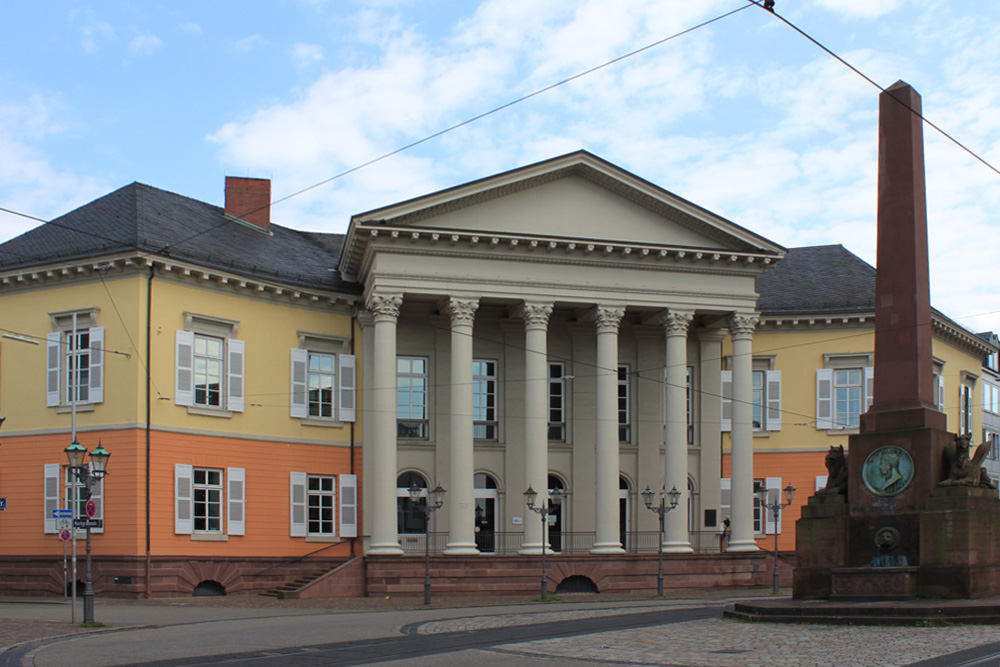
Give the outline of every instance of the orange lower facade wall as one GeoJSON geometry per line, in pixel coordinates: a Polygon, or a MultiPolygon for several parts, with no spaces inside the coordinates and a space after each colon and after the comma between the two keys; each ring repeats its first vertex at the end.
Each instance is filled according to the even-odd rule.
{"type": "MultiPolygon", "coordinates": [[[[790,483],[796,490],[792,504],[781,511],[781,528],[778,538],[778,551],[795,551],[795,522],[800,518],[802,506],[806,505],[808,498],[814,494],[817,476],[826,475],[825,460],[826,452],[819,452],[754,453],[754,477],[761,480],[770,477],[781,478],[781,487],[785,489],[790,483]]],[[[774,534],[758,536],[757,543],[762,550],[770,551],[774,550],[774,534]]],[[[723,477],[731,477],[731,462],[730,457],[727,452],[723,457],[723,477]]]]}
{"type": "MultiPolygon", "coordinates": [[[[104,531],[91,535],[94,561],[117,562],[116,569],[145,589],[146,569],[150,569],[150,589],[158,586],[165,592],[187,587],[167,581],[172,577],[188,580],[199,575],[195,570],[226,577],[239,588],[256,587],[243,580],[248,573],[311,554],[307,560],[340,563],[361,550],[360,540],[342,538],[321,540],[291,536],[290,473],[337,476],[354,473],[361,479],[361,451],[356,447],[352,471],[350,446],[275,442],[154,431],[150,434],[147,483],[146,432],[140,428],[79,433],[78,441],[90,451],[100,443],[111,453],[103,491],[104,531]],[[224,485],[221,532],[216,534],[177,534],[175,530],[175,464],[226,471],[241,467],[245,472],[245,535],[229,535],[226,501],[228,487],[224,485]],[[197,567],[184,569],[183,563],[198,563],[197,567]],[[255,564],[244,567],[238,563],[254,560],[255,564]]],[[[11,589],[10,583],[26,585],[29,573],[40,568],[35,581],[61,578],[64,545],[59,534],[45,531],[46,464],[66,465],[65,449],[72,437],[64,434],[5,437],[0,448],[0,496],[7,498],[7,510],[0,513],[0,560],[5,561],[0,583],[0,595],[11,589]]],[[[79,539],[78,548],[82,555],[85,541],[79,539]]],[[[101,588],[113,588],[110,583],[101,581],[101,588]]],[[[64,497],[66,485],[60,484],[60,495],[64,497]]]]}

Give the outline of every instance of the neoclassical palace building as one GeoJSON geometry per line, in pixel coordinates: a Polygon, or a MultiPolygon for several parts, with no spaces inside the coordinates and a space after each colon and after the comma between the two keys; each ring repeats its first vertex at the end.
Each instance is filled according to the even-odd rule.
{"type": "MultiPolygon", "coordinates": [[[[229,177],[222,207],[134,183],[0,245],[0,459],[0,594],[62,593],[65,531],[52,511],[73,506],[75,484],[64,451],[73,441],[111,451],[107,477],[93,490],[100,527],[92,534],[97,594],[143,596],[265,591],[310,572],[330,590],[335,576],[353,577],[349,594],[364,594],[375,567],[427,549],[460,571],[488,555],[511,562],[550,552],[608,563],[647,559],[659,546],[680,564],[687,554],[714,554],[730,568],[779,536],[782,551],[794,549],[794,522],[808,496],[825,483],[824,453],[846,443],[871,399],[875,269],[839,245],[787,249],[583,150],[355,216],[345,234],[302,232],[273,222],[269,180],[229,177]],[[780,517],[762,509],[755,492],[766,488],[772,501],[790,484],[799,492],[780,517]],[[654,503],[676,488],[679,506],[666,514],[661,544],[657,515],[643,503],[646,488],[654,503]],[[442,507],[426,513],[428,489],[444,489],[442,507]],[[543,518],[525,503],[528,488],[551,514],[543,518]]],[[[934,311],[934,394],[952,429],[979,436],[992,427],[978,398],[995,390],[996,336],[978,336],[934,311]]]]}

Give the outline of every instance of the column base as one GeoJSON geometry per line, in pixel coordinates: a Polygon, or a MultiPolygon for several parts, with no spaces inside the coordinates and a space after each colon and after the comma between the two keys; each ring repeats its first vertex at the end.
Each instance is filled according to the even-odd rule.
{"type": "Polygon", "coordinates": [[[626,553],[619,542],[615,542],[613,543],[595,543],[590,552],[593,554],[619,554],[626,553]]]}
{"type": "MultiPolygon", "coordinates": [[[[543,545],[539,543],[530,543],[528,544],[523,544],[521,549],[517,553],[521,555],[541,555],[543,547],[543,545]]],[[[548,554],[554,553],[548,545],[545,545],[545,553],[548,554]]]]}
{"type": "Polygon", "coordinates": [[[366,555],[402,555],[405,553],[398,543],[384,543],[382,544],[372,544],[366,552],[366,555]]]}
{"type": "Polygon", "coordinates": [[[756,552],[760,550],[755,541],[742,542],[732,541],[726,549],[726,553],[741,553],[756,552]]]}
{"type": "Polygon", "coordinates": [[[475,543],[456,543],[448,543],[443,553],[450,556],[461,555],[479,555],[480,553],[475,543]]]}
{"type": "Polygon", "coordinates": [[[694,550],[688,542],[664,542],[662,546],[662,553],[694,553],[694,550]]]}

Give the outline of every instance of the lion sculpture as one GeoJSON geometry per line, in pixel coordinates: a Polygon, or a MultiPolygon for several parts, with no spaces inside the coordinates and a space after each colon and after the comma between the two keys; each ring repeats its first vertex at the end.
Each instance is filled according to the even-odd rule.
{"type": "Polygon", "coordinates": [[[846,495],[848,487],[848,477],[847,456],[842,445],[838,446],[831,446],[825,458],[825,463],[828,473],[827,482],[824,488],[818,491],[816,495],[826,495],[841,494],[846,495]]]}

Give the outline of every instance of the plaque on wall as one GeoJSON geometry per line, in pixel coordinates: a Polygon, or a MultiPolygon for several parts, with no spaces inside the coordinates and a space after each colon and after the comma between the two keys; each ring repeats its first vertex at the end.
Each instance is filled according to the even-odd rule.
{"type": "Polygon", "coordinates": [[[862,470],[863,481],[868,490],[878,496],[886,497],[896,495],[906,489],[912,480],[914,473],[914,465],[912,459],[906,450],[892,445],[879,448],[872,452],[864,462],[862,470]]]}

